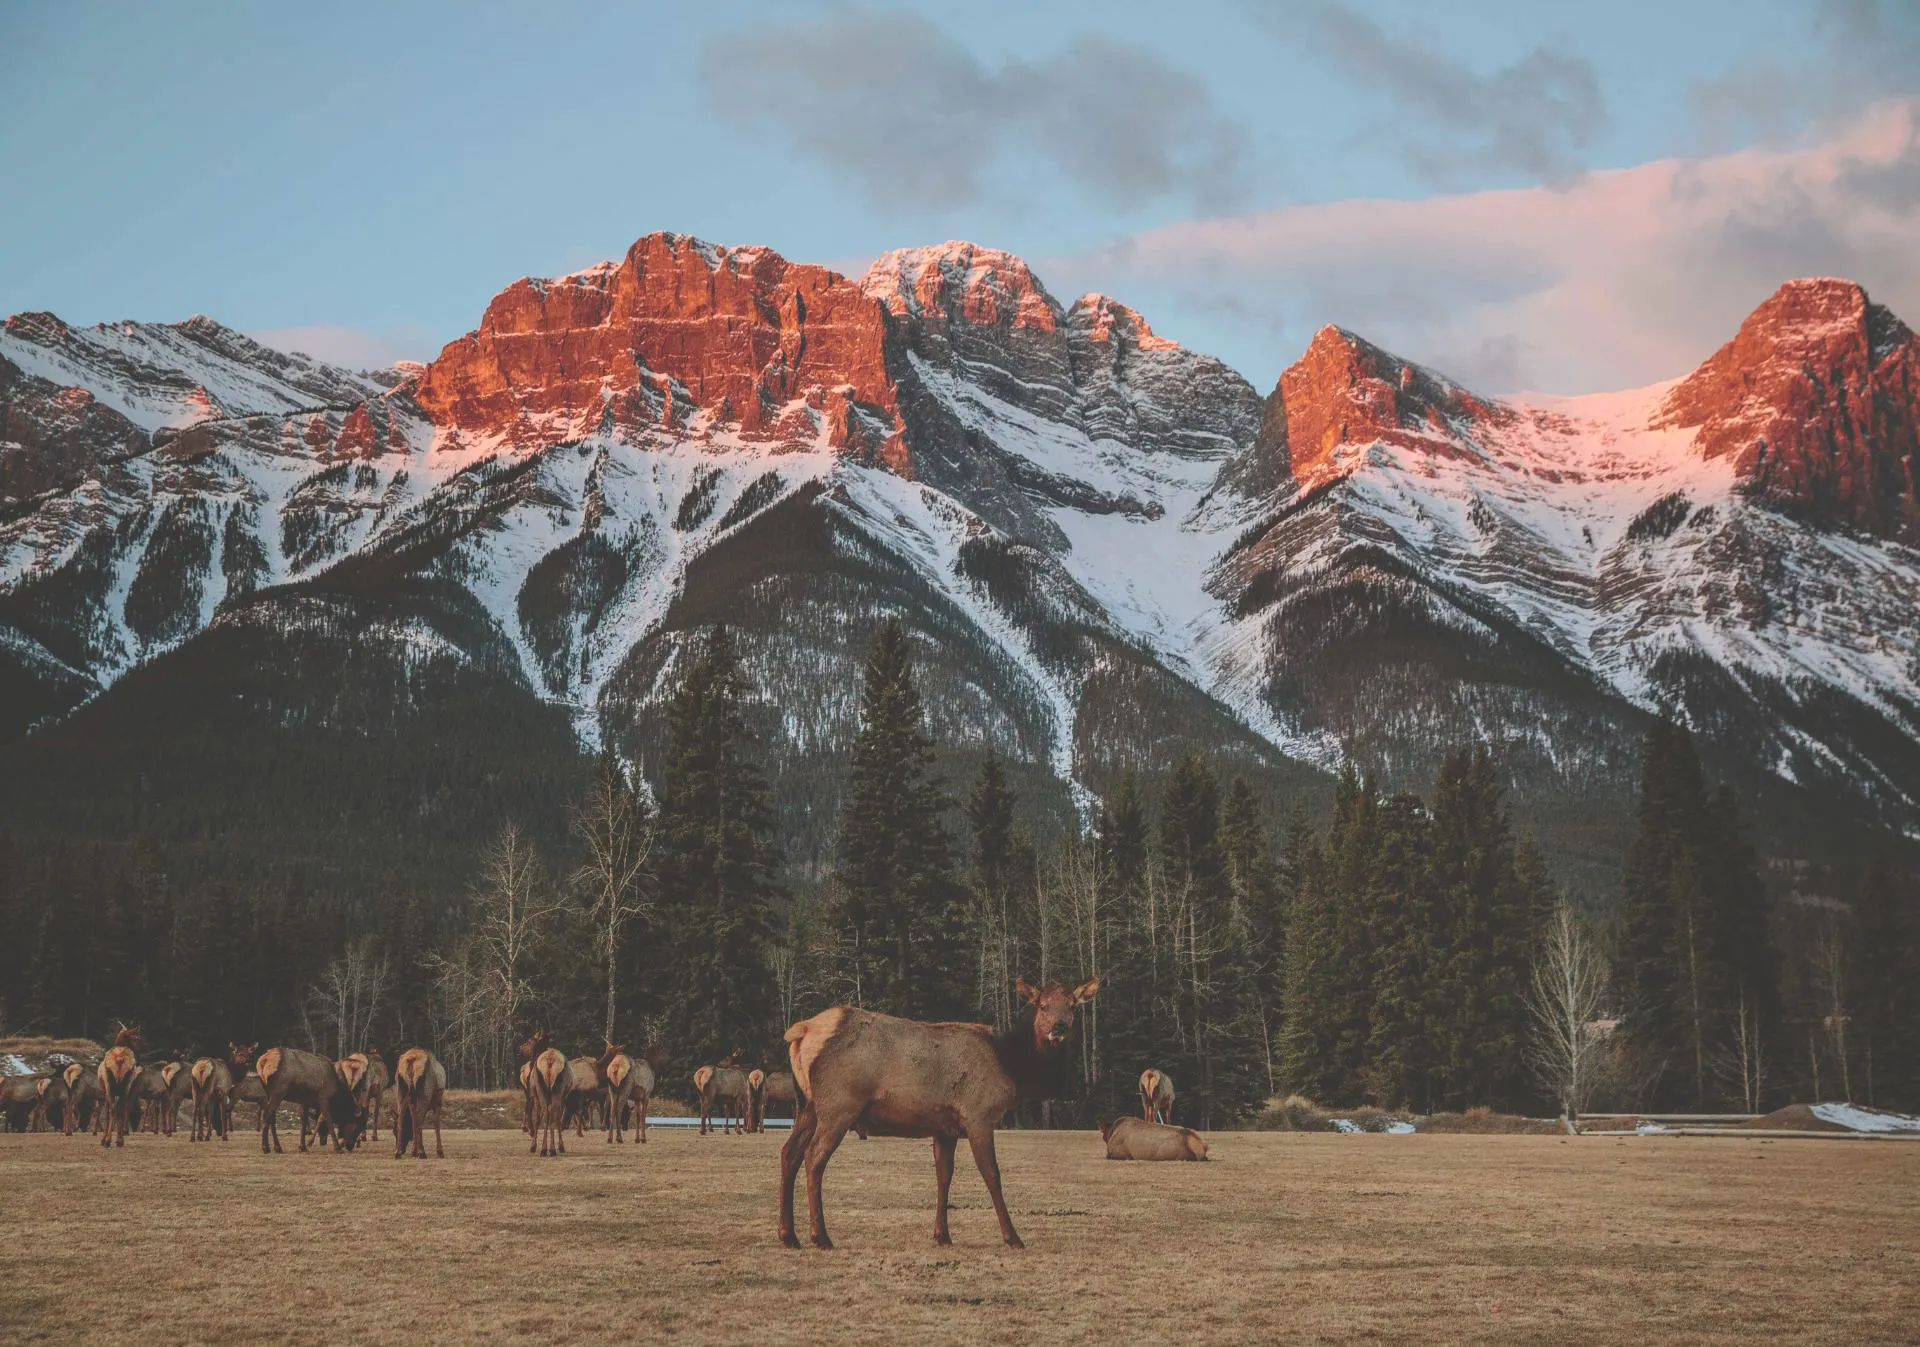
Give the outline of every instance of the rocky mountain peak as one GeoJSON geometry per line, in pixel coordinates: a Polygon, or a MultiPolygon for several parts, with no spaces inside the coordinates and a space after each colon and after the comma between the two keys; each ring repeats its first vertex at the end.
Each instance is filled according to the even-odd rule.
{"type": "Polygon", "coordinates": [[[1260,431],[1246,462],[1235,467],[1240,489],[1255,491],[1291,482],[1308,491],[1350,473],[1362,462],[1357,451],[1372,443],[1387,443],[1446,458],[1475,453],[1465,429],[1475,423],[1505,424],[1517,417],[1515,411],[1380,348],[1341,327],[1329,325],[1318,330],[1302,357],[1282,373],[1263,410],[1260,431]]]}
{"type": "Polygon", "coordinates": [[[1047,332],[1057,331],[1066,315],[1024,261],[1011,253],[952,240],[939,246],[893,250],[876,259],[858,285],[896,317],[910,317],[1047,332]]]}
{"type": "Polygon", "coordinates": [[[623,259],[552,280],[522,279],[493,298],[477,330],[448,345],[417,379],[413,396],[441,430],[462,441],[501,441],[522,449],[605,431],[632,439],[654,430],[676,435],[729,431],[751,440],[879,453],[898,451],[899,435],[894,389],[884,362],[885,318],[880,308],[847,279],[821,266],[791,263],[768,247],[722,248],[682,235],[655,232],[635,242],[623,259]]]}
{"type": "Polygon", "coordinates": [[[1090,292],[1075,300],[1065,315],[1065,323],[1072,337],[1091,343],[1113,343],[1143,350],[1179,350],[1179,344],[1154,333],[1144,317],[1136,310],[1105,294],[1090,292]]]}
{"type": "Polygon", "coordinates": [[[1671,391],[1657,415],[1656,425],[1696,430],[1695,445],[1706,458],[1730,458],[1744,491],[1781,509],[1821,522],[1909,539],[1920,531],[1913,472],[1920,445],[1920,341],[1892,312],[1872,303],[1862,287],[1849,281],[1823,278],[1789,281],[1751,313],[1731,340],[1671,391]]]}

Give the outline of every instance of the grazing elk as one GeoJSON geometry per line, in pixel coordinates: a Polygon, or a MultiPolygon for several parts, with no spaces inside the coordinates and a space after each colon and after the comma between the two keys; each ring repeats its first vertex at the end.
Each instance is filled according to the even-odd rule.
{"type": "Polygon", "coordinates": [[[134,1082],[138,1074],[136,1051],[139,1045],[139,1029],[123,1028],[117,1033],[112,1046],[102,1058],[96,1070],[103,1112],[102,1147],[123,1147],[128,1128],[134,1082]]]}
{"type": "Polygon", "coordinates": [[[1101,1124],[1101,1133],[1106,1144],[1106,1158],[1110,1160],[1173,1161],[1204,1161],[1208,1159],[1208,1146],[1205,1139],[1192,1129],[1123,1116],[1101,1124]]]}
{"type": "Polygon", "coordinates": [[[322,1056],[294,1048],[276,1047],[261,1053],[256,1070],[265,1092],[261,1105],[261,1152],[281,1153],[282,1149],[277,1128],[278,1110],[283,1101],[297,1105],[301,1112],[300,1152],[309,1150],[310,1114],[324,1116],[331,1125],[332,1148],[337,1152],[353,1148],[365,1123],[365,1113],[339,1065],[322,1056]]]}
{"type": "Polygon", "coordinates": [[[566,1128],[565,1105],[573,1086],[571,1065],[563,1054],[553,1047],[550,1031],[540,1028],[523,1044],[522,1053],[528,1058],[527,1091],[530,1114],[536,1133],[529,1153],[537,1152],[544,1157],[564,1154],[564,1136],[566,1128]]]}
{"type": "Polygon", "coordinates": [[[52,1126],[49,1116],[49,1107],[59,1106],[64,1116],[67,1105],[67,1092],[64,1080],[57,1074],[39,1077],[36,1082],[37,1102],[31,1130],[42,1131],[51,1130],[52,1126]]]}
{"type": "Polygon", "coordinates": [[[392,1078],[397,1097],[393,1129],[396,1142],[395,1160],[403,1158],[411,1145],[414,1157],[425,1158],[424,1128],[430,1117],[435,1133],[435,1157],[444,1158],[441,1130],[441,1114],[446,1082],[445,1068],[429,1050],[415,1046],[400,1055],[392,1078]]]}
{"type": "Polygon", "coordinates": [[[777,1102],[789,1105],[790,1116],[797,1116],[800,1105],[799,1093],[792,1073],[787,1071],[773,1071],[765,1074],[760,1090],[760,1097],[757,1105],[756,1130],[763,1131],[767,1105],[777,1102]]]}
{"type": "Polygon", "coordinates": [[[736,1057],[730,1054],[718,1067],[704,1066],[695,1071],[693,1080],[701,1101],[700,1134],[709,1134],[711,1117],[716,1102],[722,1106],[723,1135],[738,1131],[744,1135],[751,1115],[752,1096],[747,1073],[736,1065],[736,1057]]]}
{"type": "Polygon", "coordinates": [[[236,1080],[245,1078],[258,1044],[239,1045],[230,1042],[227,1058],[201,1057],[190,1068],[194,1108],[194,1126],[189,1140],[229,1139],[236,1080]]]}
{"type": "Polygon", "coordinates": [[[994,1144],[994,1131],[1008,1111],[1023,1099],[1051,1097],[1063,1085],[1067,1042],[1079,1007],[1098,993],[1098,977],[1070,990],[1057,984],[1035,989],[1022,976],[1015,985],[1028,1007],[1011,1027],[998,1035],[987,1025],[916,1022],[841,1005],[792,1026],[785,1033],[793,1074],[805,1101],[780,1155],[779,1238],[790,1247],[800,1247],[793,1223],[794,1185],[803,1160],[806,1166],[811,1239],[817,1248],[832,1248],[824,1220],[822,1187],[826,1166],[848,1130],[860,1124],[876,1135],[933,1138],[936,1175],[935,1243],[949,1244],[948,1198],[957,1141],[964,1136],[991,1197],[1004,1242],[1012,1248],[1024,1247],[1007,1213],[994,1144]]]}
{"type": "Polygon", "coordinates": [[[389,1070],[383,1056],[377,1048],[370,1047],[365,1051],[366,1069],[360,1091],[363,1103],[367,1110],[370,1130],[369,1140],[378,1142],[378,1128],[386,1092],[391,1082],[389,1070]]]}
{"type": "Polygon", "coordinates": [[[1174,1098],[1174,1088],[1170,1075],[1155,1068],[1148,1068],[1141,1074],[1139,1086],[1143,1120],[1154,1123],[1170,1124],[1174,1098]]]}

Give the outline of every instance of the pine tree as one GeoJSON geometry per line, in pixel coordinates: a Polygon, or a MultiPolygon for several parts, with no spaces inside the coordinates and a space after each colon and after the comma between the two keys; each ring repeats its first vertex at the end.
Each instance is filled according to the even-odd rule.
{"type": "Polygon", "coordinates": [[[889,619],[880,629],[866,666],[860,731],[853,746],[851,779],[840,832],[837,871],[842,923],[850,947],[854,993],[866,1007],[915,1018],[940,1019],[964,1015],[972,998],[965,891],[952,874],[952,848],[943,817],[950,805],[933,771],[934,744],[927,734],[906,635],[897,619],[889,619]]]}
{"type": "Polygon", "coordinates": [[[1452,1043],[1444,1016],[1450,986],[1444,972],[1450,956],[1443,887],[1433,868],[1434,825],[1420,801],[1411,795],[1396,795],[1380,802],[1375,818],[1372,854],[1350,923],[1366,934],[1374,955],[1365,1063],[1358,1073],[1369,1101],[1384,1107],[1409,1105],[1429,1111],[1445,1087],[1452,1043]]]}
{"type": "Polygon", "coordinates": [[[1129,764],[1111,795],[1097,806],[1093,822],[1096,869],[1113,894],[1115,916],[1110,930],[1100,997],[1100,1059],[1108,1065],[1096,1103],[1105,1112],[1130,1111],[1137,1106],[1134,1089],[1139,1072],[1150,1066],[1170,1067],[1171,1034],[1165,1016],[1157,1014],[1156,932],[1149,897],[1150,828],[1136,770],[1129,764]]]}
{"type": "Polygon", "coordinates": [[[742,714],[748,687],[727,629],[719,626],[688,665],[670,706],[670,742],[661,780],[655,848],[658,903],[667,956],[662,972],[663,1004],[673,1045],[695,1062],[711,1062],[728,1053],[757,1053],[774,1038],[775,988],[768,961],[782,895],[766,783],[749,756],[751,745],[742,714]]]}

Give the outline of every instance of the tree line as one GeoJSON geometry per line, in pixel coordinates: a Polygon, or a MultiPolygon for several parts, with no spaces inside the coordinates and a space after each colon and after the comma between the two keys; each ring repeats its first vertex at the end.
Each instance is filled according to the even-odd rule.
{"type": "Polygon", "coordinates": [[[228,1037],[305,1042],[336,1054],[373,1042],[432,1041],[461,1085],[502,1086],[513,1080],[517,1039],[536,1022],[584,1050],[605,1038],[667,1049],[670,1085],[701,1062],[778,1060],[783,1026],[837,1000],[918,1018],[1011,1022],[1014,978],[1103,985],[1077,1024],[1078,1090],[1049,1108],[1052,1121],[1083,1121],[1132,1107],[1138,1072],[1151,1064],[1174,1075],[1182,1122],[1227,1126],[1291,1092],[1328,1104],[1440,1110],[1619,1106],[1763,1109],[1788,1098],[1843,1097],[1896,1107],[1920,1104],[1920,1008],[1912,879],[1884,855],[1811,894],[1765,883],[1730,792],[1708,788],[1688,732],[1660,721],[1648,733],[1635,834],[1619,896],[1579,901],[1557,890],[1537,852],[1515,832],[1490,748],[1469,745],[1447,757],[1428,797],[1389,792],[1348,769],[1323,820],[1275,804],[1200,756],[1121,770],[1110,790],[1044,844],[1001,759],[989,754],[971,782],[942,782],[906,632],[889,620],[872,643],[835,856],[817,875],[790,870],[746,712],[756,694],[725,627],[689,638],[675,663],[663,754],[644,780],[609,753],[593,763],[559,838],[506,822],[482,849],[465,898],[399,894],[352,909],[311,898],[295,881],[262,892],[207,882],[147,848],[0,845],[0,1016],[6,1027],[103,1036],[115,1021],[142,1023],[151,1044],[216,1045],[228,1037]]]}

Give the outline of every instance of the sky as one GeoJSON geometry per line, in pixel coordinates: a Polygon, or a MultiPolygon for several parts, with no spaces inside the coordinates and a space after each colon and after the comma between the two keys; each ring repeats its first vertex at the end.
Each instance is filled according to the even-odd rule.
{"type": "Polygon", "coordinates": [[[1920,324],[1920,0],[1485,0],[1437,5],[1416,0],[986,0],[919,5],[715,0],[700,4],[178,4],[0,4],[0,200],[0,313],[46,308],[75,323],[209,315],[271,342],[362,367],[431,355],[477,323],[488,299],[517,276],[560,274],[621,253],[639,235],[665,228],[858,272],[884,249],[962,238],[1021,254],[1062,301],[1097,288],[1139,308],[1160,334],[1222,357],[1265,391],[1323,323],[1337,323],[1485,391],[1585,392],[1674,378],[1711,353],[1783,279],[1842,274],[1920,324]]]}

